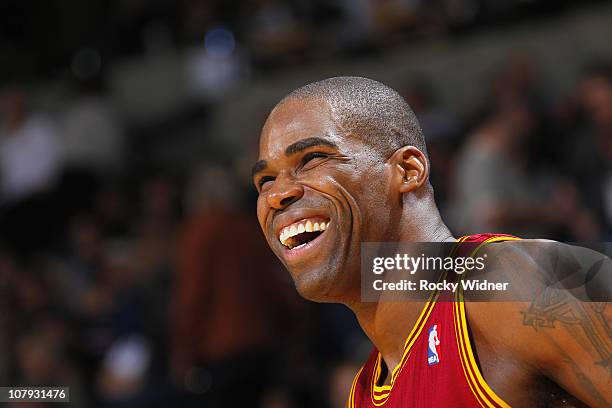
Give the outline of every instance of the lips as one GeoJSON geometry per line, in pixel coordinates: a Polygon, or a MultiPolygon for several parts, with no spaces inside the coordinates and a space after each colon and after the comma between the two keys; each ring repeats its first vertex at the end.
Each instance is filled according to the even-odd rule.
{"type": "Polygon", "coordinates": [[[329,219],[319,216],[300,219],[286,226],[281,229],[278,235],[278,239],[282,245],[291,250],[303,246],[317,238],[320,235],[329,227],[330,223],[329,219]]]}

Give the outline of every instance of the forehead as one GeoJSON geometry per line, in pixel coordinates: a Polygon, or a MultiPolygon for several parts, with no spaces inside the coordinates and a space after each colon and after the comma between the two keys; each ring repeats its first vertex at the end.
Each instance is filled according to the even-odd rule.
{"type": "Polygon", "coordinates": [[[283,156],[286,147],[302,139],[313,137],[317,137],[329,140],[339,146],[343,143],[333,118],[328,104],[323,101],[306,99],[308,100],[291,100],[284,102],[273,110],[266,122],[261,133],[259,159],[270,160],[283,156]]]}

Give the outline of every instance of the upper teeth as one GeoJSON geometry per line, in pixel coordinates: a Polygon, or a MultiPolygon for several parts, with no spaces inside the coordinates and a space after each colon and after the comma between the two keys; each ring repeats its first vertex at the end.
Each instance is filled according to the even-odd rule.
{"type": "Polygon", "coordinates": [[[287,245],[287,240],[292,237],[305,232],[325,231],[331,222],[320,221],[322,222],[313,222],[310,220],[304,220],[295,223],[289,226],[283,228],[280,233],[279,240],[283,245],[287,245]]]}

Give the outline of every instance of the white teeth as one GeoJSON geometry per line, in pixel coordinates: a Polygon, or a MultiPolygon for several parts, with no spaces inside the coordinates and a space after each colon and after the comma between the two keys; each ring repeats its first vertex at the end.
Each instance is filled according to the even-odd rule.
{"type": "Polygon", "coordinates": [[[315,222],[314,223],[310,220],[305,221],[307,222],[302,222],[288,226],[282,229],[279,235],[279,239],[282,244],[289,247],[291,246],[286,243],[288,239],[302,233],[306,232],[325,231],[330,223],[320,222],[321,223],[315,222]]]}

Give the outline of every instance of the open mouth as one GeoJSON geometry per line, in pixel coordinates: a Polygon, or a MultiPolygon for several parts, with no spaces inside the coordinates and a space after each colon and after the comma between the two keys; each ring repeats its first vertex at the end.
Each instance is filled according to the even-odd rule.
{"type": "Polygon", "coordinates": [[[330,221],[327,219],[320,217],[314,217],[300,220],[289,225],[281,229],[279,236],[279,240],[281,244],[290,249],[298,248],[313,240],[323,233],[329,227],[330,221]]]}

